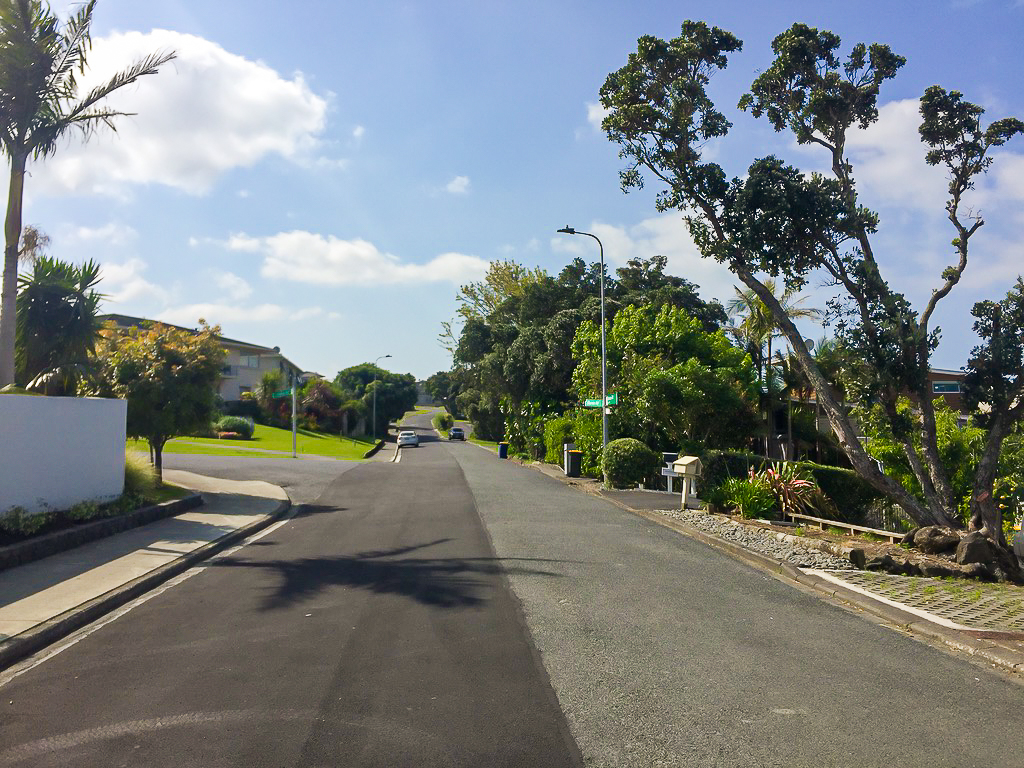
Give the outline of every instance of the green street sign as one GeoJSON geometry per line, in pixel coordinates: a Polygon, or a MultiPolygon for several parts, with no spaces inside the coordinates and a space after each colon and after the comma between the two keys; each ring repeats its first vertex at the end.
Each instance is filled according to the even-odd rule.
{"type": "Polygon", "coordinates": [[[589,399],[585,401],[585,407],[590,408],[597,408],[601,407],[601,399],[589,399]]]}
{"type": "MultiPolygon", "coordinates": [[[[597,398],[598,399],[586,399],[584,405],[589,408],[600,408],[602,404],[601,399],[597,398]]],[[[618,398],[617,393],[614,393],[607,396],[607,405],[610,406],[618,405],[618,398]]]]}
{"type": "Polygon", "coordinates": [[[293,390],[289,389],[284,390],[276,391],[271,394],[273,399],[291,396],[293,390]]]}

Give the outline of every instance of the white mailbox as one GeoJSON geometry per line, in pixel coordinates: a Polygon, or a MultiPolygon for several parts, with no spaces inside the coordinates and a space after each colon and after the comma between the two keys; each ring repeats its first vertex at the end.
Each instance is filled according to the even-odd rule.
{"type": "Polygon", "coordinates": [[[702,464],[698,456],[682,456],[672,463],[672,468],[676,475],[682,479],[681,508],[698,507],[696,496],[696,480],[700,477],[702,470],[702,464]]]}

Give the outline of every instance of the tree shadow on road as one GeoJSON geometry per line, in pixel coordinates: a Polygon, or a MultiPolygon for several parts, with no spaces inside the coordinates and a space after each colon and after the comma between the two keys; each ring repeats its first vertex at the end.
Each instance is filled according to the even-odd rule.
{"type": "Polygon", "coordinates": [[[280,584],[264,600],[262,610],[274,610],[311,597],[331,587],[342,586],[364,589],[374,593],[400,595],[427,605],[449,608],[476,607],[485,602],[489,591],[498,585],[499,575],[528,575],[561,579],[562,574],[514,563],[569,562],[536,558],[444,558],[405,557],[425,548],[445,543],[451,539],[440,539],[432,542],[398,548],[324,557],[263,561],[240,558],[221,559],[212,564],[216,567],[236,567],[275,572],[280,576],[280,584]]]}

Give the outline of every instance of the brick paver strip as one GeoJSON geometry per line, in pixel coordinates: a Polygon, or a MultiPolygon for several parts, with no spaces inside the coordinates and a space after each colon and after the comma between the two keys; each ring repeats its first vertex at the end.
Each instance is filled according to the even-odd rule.
{"type": "Polygon", "coordinates": [[[828,571],[830,576],[893,601],[925,612],[970,629],[1024,632],[1024,588],[1012,586],[952,581],[860,571],[828,571]]]}

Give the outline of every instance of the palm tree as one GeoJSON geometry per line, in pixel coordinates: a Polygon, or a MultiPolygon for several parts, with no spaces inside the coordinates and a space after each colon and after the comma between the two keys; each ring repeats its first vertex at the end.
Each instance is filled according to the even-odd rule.
{"type": "Polygon", "coordinates": [[[91,0],[63,24],[41,0],[0,0],[0,142],[11,163],[8,201],[5,226],[5,253],[0,302],[0,388],[14,382],[15,363],[17,271],[22,222],[24,180],[28,159],[38,160],[53,154],[61,138],[73,127],[80,129],[86,138],[101,124],[114,129],[114,117],[129,114],[98,106],[109,94],[145,75],[156,73],[161,65],[174,58],[174,52],[156,53],[141,60],[83,96],[79,96],[77,76],[85,70],[87,53],[91,43],[90,28],[96,0],[91,0]]]}
{"type": "Polygon", "coordinates": [[[76,393],[79,381],[90,371],[94,363],[94,352],[102,326],[98,316],[99,301],[103,298],[94,289],[100,278],[99,265],[90,261],[78,267],[43,255],[34,263],[32,271],[19,277],[20,290],[17,299],[17,344],[16,355],[18,382],[24,386],[48,394],[71,395],[76,393]]]}
{"type": "MultiPolygon", "coordinates": [[[[730,330],[744,346],[754,361],[762,387],[767,389],[767,407],[770,433],[772,397],[772,352],[773,340],[783,335],[771,311],[763,301],[750,289],[743,290],[734,286],[736,297],[727,303],[726,310],[731,318],[740,320],[739,324],[734,323],[730,330]]],[[[767,289],[776,296],[785,313],[791,320],[820,318],[823,314],[819,309],[801,306],[807,297],[796,298],[796,289],[787,287],[778,295],[776,280],[767,277],[763,282],[767,289]]],[[[770,434],[766,436],[765,445],[767,456],[770,434]]]]}

